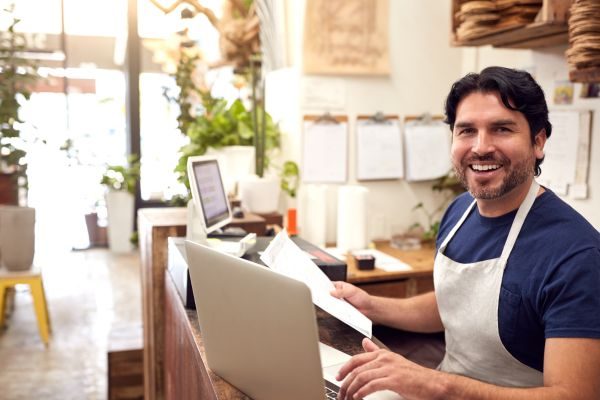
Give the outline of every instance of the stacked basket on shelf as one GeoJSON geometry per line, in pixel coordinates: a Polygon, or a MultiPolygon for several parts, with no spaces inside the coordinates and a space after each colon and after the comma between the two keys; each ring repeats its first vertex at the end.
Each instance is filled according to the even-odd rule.
{"type": "Polygon", "coordinates": [[[572,5],[570,10],[571,14],[569,18],[569,48],[566,53],[568,63],[571,71],[581,71],[593,69],[600,69],[600,1],[596,0],[576,0],[572,5]]]}
{"type": "Polygon", "coordinates": [[[542,0],[467,0],[460,2],[460,10],[454,15],[458,23],[456,30],[456,39],[459,41],[465,41],[485,35],[489,33],[520,27],[533,22],[535,18],[542,6],[542,0]]]}

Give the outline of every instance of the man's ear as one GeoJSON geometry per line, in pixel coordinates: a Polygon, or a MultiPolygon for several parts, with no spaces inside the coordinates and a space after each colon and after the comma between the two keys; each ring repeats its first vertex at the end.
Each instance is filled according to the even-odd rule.
{"type": "Polygon", "coordinates": [[[534,140],[534,150],[536,158],[536,159],[540,159],[544,157],[544,147],[547,139],[546,130],[542,129],[535,135],[534,140]]]}

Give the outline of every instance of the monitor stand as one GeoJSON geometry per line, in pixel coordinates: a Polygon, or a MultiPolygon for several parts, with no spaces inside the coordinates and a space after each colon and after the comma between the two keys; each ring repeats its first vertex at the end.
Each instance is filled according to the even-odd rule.
{"type": "Polygon", "coordinates": [[[208,238],[206,230],[202,222],[203,215],[197,210],[193,200],[189,200],[187,207],[187,230],[186,239],[213,248],[216,250],[238,257],[242,256],[256,244],[256,233],[251,233],[238,240],[222,240],[215,238],[208,238]]]}

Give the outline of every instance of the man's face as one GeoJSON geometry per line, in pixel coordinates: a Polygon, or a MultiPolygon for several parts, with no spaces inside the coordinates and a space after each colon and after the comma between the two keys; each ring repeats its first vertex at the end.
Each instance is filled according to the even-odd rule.
{"type": "Polygon", "coordinates": [[[491,200],[500,198],[527,181],[534,173],[535,160],[542,157],[545,134],[537,135],[535,147],[531,142],[530,129],[524,114],[506,108],[502,102],[498,93],[494,92],[485,93],[473,92],[465,97],[458,105],[452,143],[452,160],[455,171],[459,179],[476,199],[491,200]]]}

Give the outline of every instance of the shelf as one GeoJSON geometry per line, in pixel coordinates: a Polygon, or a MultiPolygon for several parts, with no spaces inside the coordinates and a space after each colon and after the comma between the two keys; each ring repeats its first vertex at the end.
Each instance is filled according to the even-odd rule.
{"type": "MultiPolygon", "coordinates": [[[[542,7],[534,22],[527,24],[523,24],[509,27],[493,28],[481,35],[476,37],[464,40],[456,40],[456,31],[460,23],[453,17],[453,31],[451,44],[454,46],[474,46],[491,45],[495,47],[512,48],[535,48],[568,44],[568,33],[567,14],[572,0],[544,0],[542,7]]],[[[460,10],[460,0],[453,0],[453,15],[460,10]]]]}
{"type": "Polygon", "coordinates": [[[491,45],[495,47],[516,48],[533,48],[559,45],[568,43],[568,27],[566,24],[535,22],[530,24],[490,31],[489,33],[479,37],[468,40],[460,41],[455,41],[451,44],[455,46],[474,46],[491,45]]]}
{"type": "Polygon", "coordinates": [[[574,82],[587,83],[600,83],[600,67],[595,67],[593,68],[581,69],[577,70],[573,70],[569,71],[569,75],[570,81],[574,82]]]}

